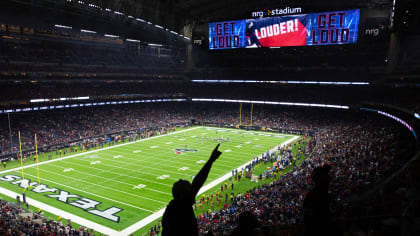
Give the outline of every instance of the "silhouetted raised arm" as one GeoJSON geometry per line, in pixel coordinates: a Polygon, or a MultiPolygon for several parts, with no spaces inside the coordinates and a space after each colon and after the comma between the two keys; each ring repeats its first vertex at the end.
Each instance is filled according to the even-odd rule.
{"type": "Polygon", "coordinates": [[[213,151],[208,161],[194,178],[192,184],[192,192],[194,196],[195,197],[202,186],[206,180],[208,176],[209,172],[214,161],[216,161],[218,158],[222,153],[219,151],[218,150],[218,146],[219,148],[220,144],[218,144],[213,151]]]}

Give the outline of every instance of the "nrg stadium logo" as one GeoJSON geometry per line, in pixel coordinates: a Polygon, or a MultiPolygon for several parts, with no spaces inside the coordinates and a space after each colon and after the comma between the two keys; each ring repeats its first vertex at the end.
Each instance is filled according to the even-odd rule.
{"type": "Polygon", "coordinates": [[[262,11],[256,11],[252,12],[252,17],[254,18],[271,17],[269,16],[283,15],[300,13],[302,12],[302,8],[300,7],[293,8],[289,7],[285,7],[284,9],[271,9],[266,8],[262,11]]]}

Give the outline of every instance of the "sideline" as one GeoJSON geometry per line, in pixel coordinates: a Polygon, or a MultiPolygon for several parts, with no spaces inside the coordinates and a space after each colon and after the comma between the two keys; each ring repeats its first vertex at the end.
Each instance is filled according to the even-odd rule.
{"type": "MultiPolygon", "coordinates": [[[[83,152],[76,154],[51,160],[40,162],[39,165],[47,164],[50,163],[75,157],[97,152],[110,149],[128,145],[157,138],[166,136],[174,134],[188,131],[200,128],[203,126],[197,126],[199,127],[195,127],[183,130],[156,136],[151,137],[134,141],[135,142],[130,142],[114,145],[109,147],[99,148],[91,151],[83,152]]],[[[22,167],[18,167],[4,171],[0,171],[0,174],[21,170],[22,168],[22,167]]],[[[24,166],[23,166],[23,169],[33,167],[37,165],[37,163],[36,163],[28,165],[24,166]]]]}
{"type": "MultiPolygon", "coordinates": [[[[166,208],[165,206],[163,209],[161,209],[155,213],[154,213],[126,228],[117,234],[118,236],[129,235],[133,233],[142,228],[153,221],[156,220],[162,216],[166,208]]],[[[208,190],[216,186],[221,182],[225,181],[227,179],[231,176],[231,172],[228,172],[228,173],[221,177],[202,187],[198,193],[197,195],[199,195],[208,190]]],[[[286,141],[279,146],[282,147],[288,145],[288,144],[293,142],[301,136],[294,136],[293,138],[286,141]]],[[[239,172],[242,168],[244,168],[251,163],[252,163],[252,160],[236,168],[239,172]]]]}
{"type": "MultiPolygon", "coordinates": [[[[57,208],[28,197],[26,197],[26,201],[31,205],[35,207],[43,209],[44,211],[52,213],[52,214],[61,216],[63,218],[70,219],[74,222],[87,227],[93,229],[98,232],[108,235],[121,235],[119,232],[110,228],[94,222],[57,208]]],[[[109,147],[102,148],[90,151],[80,153],[64,157],[46,161],[38,163],[41,165],[63,160],[88,154],[109,149],[115,148],[140,142],[161,137],[184,132],[201,128],[200,126],[183,130],[152,137],[138,140],[121,144],[119,144],[109,147]]],[[[18,196],[23,199],[22,195],[2,187],[0,187],[0,193],[5,195],[14,199],[18,196]]],[[[23,168],[21,167],[17,167],[9,170],[1,171],[0,175],[2,174],[20,170],[23,168]]],[[[37,163],[24,166],[23,169],[32,167],[36,166],[37,163]]]]}
{"type": "MultiPolygon", "coordinates": [[[[166,208],[165,207],[126,228],[120,232],[110,228],[62,210],[30,198],[26,197],[27,202],[31,205],[67,219],[70,219],[74,222],[92,229],[98,232],[108,235],[117,236],[130,235],[155,220],[162,216],[166,208]]],[[[203,126],[199,126],[183,130],[143,139],[132,142],[125,143],[81,153],[76,154],[39,163],[39,165],[46,164],[79,156],[119,147],[160,137],[167,136],[173,134],[180,133],[205,127],[203,126]]],[[[216,186],[227,179],[232,174],[229,171],[228,173],[206,185],[201,188],[198,194],[200,194],[216,186]]],[[[0,193],[4,194],[14,199],[19,195],[23,199],[22,195],[7,189],[0,187],[0,193]]],[[[285,146],[299,138],[301,136],[294,136],[293,138],[286,141],[280,145],[281,147],[285,146]]],[[[0,174],[2,174],[23,169],[21,167],[17,167],[9,170],[1,171],[0,174]]],[[[236,168],[239,171],[252,162],[252,160],[236,168]]],[[[35,164],[27,165],[23,167],[24,169],[36,166],[36,162],[35,164]]]]}
{"type": "MultiPolygon", "coordinates": [[[[65,219],[71,219],[71,221],[76,223],[93,229],[98,232],[108,235],[117,235],[118,233],[119,232],[110,228],[91,221],[75,215],[59,209],[38,201],[30,198],[26,197],[26,201],[27,201],[29,205],[34,206],[48,212],[52,213],[52,214],[60,216],[65,219]]],[[[5,195],[14,199],[17,197],[15,196],[20,196],[20,199],[23,199],[23,196],[12,191],[4,188],[0,186],[0,192],[5,195]]]]}

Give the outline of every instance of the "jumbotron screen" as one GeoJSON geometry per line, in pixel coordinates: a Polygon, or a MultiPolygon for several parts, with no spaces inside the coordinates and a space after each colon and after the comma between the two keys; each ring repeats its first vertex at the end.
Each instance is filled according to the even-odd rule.
{"type": "Polygon", "coordinates": [[[305,14],[253,19],[239,20],[209,23],[209,49],[224,49],[247,48],[270,47],[300,46],[321,45],[348,44],[356,43],[357,39],[360,11],[359,9],[352,10],[305,14]]]}

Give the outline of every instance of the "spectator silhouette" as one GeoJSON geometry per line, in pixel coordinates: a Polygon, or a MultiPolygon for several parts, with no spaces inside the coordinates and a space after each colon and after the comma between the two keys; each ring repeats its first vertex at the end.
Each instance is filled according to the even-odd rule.
{"type": "Polygon", "coordinates": [[[195,197],[207,178],[212,165],[222,153],[218,151],[219,143],[213,151],[209,159],[193,180],[192,184],[188,181],[181,179],[174,184],[172,190],[172,194],[174,198],[168,205],[164,213],[162,221],[163,230],[161,235],[166,236],[172,235],[176,236],[181,235],[198,235],[198,227],[192,206],[195,201],[195,197]]]}
{"type": "Polygon", "coordinates": [[[420,235],[420,161],[419,159],[408,162],[408,175],[407,188],[403,188],[398,190],[404,194],[404,199],[402,203],[402,219],[401,236],[409,236],[420,235]]]}
{"type": "Polygon", "coordinates": [[[303,205],[304,209],[304,213],[305,235],[319,235],[330,236],[336,235],[333,230],[334,226],[332,223],[332,218],[330,208],[333,204],[333,199],[329,192],[330,179],[329,172],[331,168],[329,165],[324,165],[324,166],[315,168],[312,173],[312,179],[315,185],[315,186],[305,197],[303,205]]]}
{"type": "Polygon", "coordinates": [[[231,232],[230,236],[254,236],[259,235],[257,228],[259,224],[256,216],[250,212],[248,211],[244,211],[246,212],[242,212],[239,216],[239,223],[237,227],[231,232]]]}

